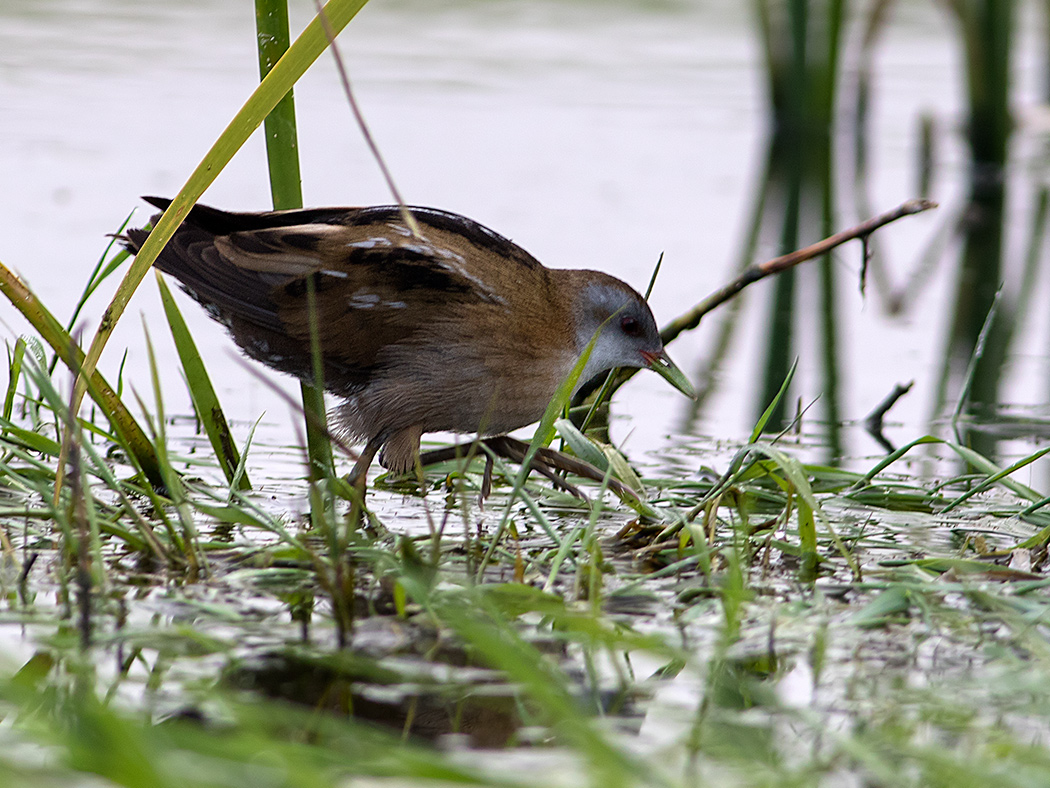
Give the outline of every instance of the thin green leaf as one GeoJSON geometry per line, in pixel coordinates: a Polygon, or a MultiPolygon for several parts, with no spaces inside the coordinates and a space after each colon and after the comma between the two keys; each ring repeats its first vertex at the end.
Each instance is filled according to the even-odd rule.
{"type": "Polygon", "coordinates": [[[785,395],[789,387],[797,368],[798,362],[797,357],[788,372],[777,394],[761,415],[752,432],[748,442],[754,444],[763,433],[768,422],[781,400],[785,395]]]}
{"type": "MultiPolygon", "coordinates": [[[[163,306],[194,407],[228,482],[233,481],[240,466],[240,456],[218,398],[195,343],[173,297],[162,277],[158,271],[156,277],[163,306]]],[[[242,469],[238,489],[251,489],[250,481],[242,469]]]]}
{"type": "Polygon", "coordinates": [[[25,339],[19,337],[9,355],[9,380],[3,407],[3,416],[4,420],[10,420],[12,415],[15,396],[17,392],[17,386],[21,376],[22,365],[26,347],[25,339]]]}
{"type": "MultiPolygon", "coordinates": [[[[526,452],[499,525],[479,566],[477,576],[481,578],[494,552],[506,529],[514,503],[523,490],[525,481],[531,469],[531,462],[539,448],[548,446],[556,432],[554,425],[568,403],[604,325],[592,337],[567,377],[562,381],[546,408],[526,452]]],[[[560,549],[561,541],[552,533],[553,539],[560,549]]]]}
{"type": "Polygon", "coordinates": [[[79,346],[51,313],[13,272],[0,263],[0,290],[32,325],[42,339],[47,342],[72,372],[79,376],[88,375],[88,390],[126,446],[152,484],[163,484],[155,449],[117,394],[99,372],[85,369],[85,357],[79,346]]]}

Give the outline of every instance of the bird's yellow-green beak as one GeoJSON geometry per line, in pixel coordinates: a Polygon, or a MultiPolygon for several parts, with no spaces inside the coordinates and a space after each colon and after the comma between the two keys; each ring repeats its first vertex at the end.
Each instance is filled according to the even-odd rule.
{"type": "Polygon", "coordinates": [[[685,395],[695,400],[698,394],[682,371],[677,367],[667,354],[665,349],[658,353],[644,352],[642,354],[646,361],[646,366],[657,373],[685,395]]]}

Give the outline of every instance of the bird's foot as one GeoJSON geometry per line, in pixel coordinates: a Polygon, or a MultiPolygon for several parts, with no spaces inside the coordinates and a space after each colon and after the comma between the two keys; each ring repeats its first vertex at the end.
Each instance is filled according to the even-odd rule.
{"type": "MultiPolygon", "coordinates": [[[[582,499],[588,500],[581,490],[564,479],[558,472],[568,473],[602,483],[618,495],[638,499],[639,493],[599,468],[583,460],[549,448],[540,448],[531,459],[530,468],[549,479],[554,486],[582,499]]],[[[483,477],[481,496],[485,498],[491,490],[492,454],[519,464],[523,462],[528,451],[528,443],[506,436],[495,436],[478,441],[491,453],[488,459],[483,477]]],[[[472,456],[473,448],[465,454],[461,445],[426,452],[420,455],[421,465],[425,466],[472,456]]]]}

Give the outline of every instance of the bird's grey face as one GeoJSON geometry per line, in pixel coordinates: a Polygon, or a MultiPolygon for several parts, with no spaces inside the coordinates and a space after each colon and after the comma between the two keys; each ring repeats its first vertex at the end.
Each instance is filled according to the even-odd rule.
{"type": "Polygon", "coordinates": [[[581,295],[582,306],[577,339],[581,353],[593,337],[597,336],[577,388],[595,376],[617,367],[640,368],[651,368],[688,396],[695,397],[695,393],[685,377],[667,356],[653,315],[644,299],[625,284],[611,278],[587,286],[581,295]]]}
{"type": "Polygon", "coordinates": [[[642,352],[658,353],[662,351],[662,346],[653,317],[647,305],[637,294],[609,283],[602,282],[587,286],[581,294],[582,306],[577,331],[577,343],[581,352],[594,338],[594,344],[583,377],[588,377],[615,367],[638,367],[646,365],[642,352]]]}

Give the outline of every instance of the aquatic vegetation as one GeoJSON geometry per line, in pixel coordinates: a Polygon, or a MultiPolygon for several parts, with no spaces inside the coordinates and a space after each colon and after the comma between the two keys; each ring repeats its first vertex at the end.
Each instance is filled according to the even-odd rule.
{"type": "MultiPolygon", "coordinates": [[[[10,342],[0,436],[0,616],[0,779],[5,785],[112,784],[128,786],[297,785],[805,785],[861,782],[888,785],[1033,785],[1050,773],[1046,573],[1050,499],[1030,474],[1045,447],[1002,463],[956,437],[916,436],[884,456],[832,465],[805,411],[780,429],[793,382],[790,361],[762,400],[753,432],[733,444],[684,438],[658,458],[627,456],[592,430],[597,414],[554,403],[526,451],[551,443],[595,466],[608,478],[570,478],[580,498],[471,444],[407,477],[378,476],[363,500],[337,474],[349,461],[314,419],[302,423],[323,446],[258,446],[241,410],[225,418],[211,384],[217,362],[201,359],[172,299],[144,327],[151,344],[170,331],[180,352],[178,370],[150,358],[148,390],[84,375],[90,405],[75,407],[76,380],[88,362],[72,320],[61,322],[13,275],[5,278],[5,294],[35,316],[36,335],[10,342]],[[186,377],[196,417],[171,413],[161,394],[167,377],[186,377]],[[619,497],[608,490],[614,477],[641,495],[619,497]],[[926,469],[933,446],[956,460],[926,469]]],[[[77,306],[104,309],[94,294],[101,281],[126,273],[126,256],[107,250],[77,306]]]]}

